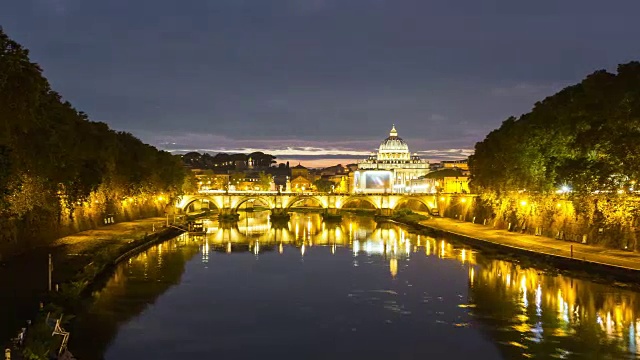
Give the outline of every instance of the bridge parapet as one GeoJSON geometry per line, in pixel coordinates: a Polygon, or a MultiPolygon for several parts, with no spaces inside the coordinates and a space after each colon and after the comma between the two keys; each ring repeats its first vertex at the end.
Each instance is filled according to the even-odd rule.
{"type": "Polygon", "coordinates": [[[286,211],[299,202],[307,200],[314,201],[321,207],[330,211],[336,211],[342,209],[345,204],[355,200],[366,201],[373,205],[375,209],[381,212],[390,213],[400,205],[409,201],[417,201],[423,204],[432,212],[436,213],[442,205],[454,197],[468,198],[477,196],[472,194],[419,194],[415,193],[399,194],[353,194],[319,193],[269,192],[235,192],[207,191],[196,194],[184,195],[176,202],[176,208],[182,211],[187,210],[191,204],[199,200],[213,205],[223,213],[235,213],[247,202],[253,203],[258,202],[263,204],[271,210],[278,209],[286,211]]]}

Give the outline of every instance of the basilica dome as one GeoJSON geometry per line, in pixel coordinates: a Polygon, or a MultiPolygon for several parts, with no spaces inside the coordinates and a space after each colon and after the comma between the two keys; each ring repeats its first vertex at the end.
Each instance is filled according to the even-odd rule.
{"type": "Polygon", "coordinates": [[[390,132],[390,136],[383,140],[379,148],[379,153],[409,153],[409,149],[407,144],[402,138],[398,137],[397,132],[394,125],[390,132]]]}

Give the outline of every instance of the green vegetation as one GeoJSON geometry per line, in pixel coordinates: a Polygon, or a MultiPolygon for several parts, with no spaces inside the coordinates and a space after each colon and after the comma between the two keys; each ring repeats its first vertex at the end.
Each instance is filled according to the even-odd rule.
{"type": "Polygon", "coordinates": [[[426,220],[430,217],[417,213],[416,213],[409,209],[403,208],[405,209],[396,210],[390,218],[396,221],[408,224],[415,224],[421,221],[426,220]]]}
{"type": "Polygon", "coordinates": [[[484,140],[476,144],[475,153],[469,161],[474,189],[499,192],[524,190],[538,192],[555,191],[563,185],[569,185],[576,193],[590,193],[596,191],[615,191],[632,187],[640,174],[640,61],[618,66],[618,74],[612,74],[602,70],[589,75],[580,83],[569,87],[535,104],[533,110],[519,118],[511,117],[503,122],[500,128],[491,132],[484,140]]]}
{"type": "Polygon", "coordinates": [[[261,171],[259,174],[259,178],[257,182],[256,181],[256,185],[260,187],[261,190],[266,191],[270,190],[271,183],[273,182],[273,176],[264,172],[265,171],[261,171]]]}
{"type": "Polygon", "coordinates": [[[332,186],[335,184],[331,181],[326,179],[320,179],[316,180],[313,184],[319,192],[331,192],[332,188],[332,186]]]}
{"type": "Polygon", "coordinates": [[[637,244],[634,228],[640,218],[640,200],[635,192],[640,172],[640,62],[632,62],[618,66],[617,74],[597,70],[578,84],[568,87],[536,104],[532,111],[518,118],[512,117],[504,121],[501,127],[493,131],[482,141],[476,144],[475,153],[468,159],[472,175],[471,184],[473,191],[482,195],[471,210],[464,203],[450,211],[456,214],[471,213],[469,218],[487,219],[497,226],[517,226],[519,232],[541,231],[545,235],[568,240],[594,242],[619,248],[635,249],[637,244]]]}
{"type": "Polygon", "coordinates": [[[163,231],[149,235],[143,235],[134,240],[128,242],[124,239],[114,238],[102,247],[98,249],[91,249],[91,262],[80,268],[78,272],[67,274],[66,281],[62,283],[58,291],[48,295],[46,301],[47,305],[42,309],[29,329],[22,353],[25,358],[36,360],[49,358],[49,354],[54,353],[59,348],[61,341],[60,336],[52,336],[51,325],[46,323],[47,313],[50,319],[57,319],[63,316],[63,328],[75,317],[71,315],[62,315],[77,313],[84,301],[92,290],[107,278],[116,264],[127,257],[155,243],[177,235],[181,231],[169,228],[163,231]]]}
{"type": "Polygon", "coordinates": [[[234,170],[236,169],[236,163],[240,162],[246,164],[247,166],[250,158],[254,168],[270,168],[275,162],[275,156],[261,152],[255,152],[248,154],[233,154],[219,153],[213,156],[206,153],[201,154],[196,152],[191,152],[183,155],[182,159],[185,164],[193,168],[201,169],[234,170]]]}
{"type": "Polygon", "coordinates": [[[105,216],[120,218],[127,217],[127,207],[145,207],[159,209],[171,198],[180,192],[185,174],[179,158],[143,143],[129,133],[112,131],[105,123],[89,121],[86,114],[76,109],[51,88],[38,65],[30,61],[28,51],[12,40],[0,28],[0,246],[6,249],[26,248],[32,245],[27,241],[40,238],[46,233],[52,239],[60,235],[60,227],[81,219],[91,218],[94,226],[102,222],[105,216]]]}
{"type": "Polygon", "coordinates": [[[240,215],[236,213],[234,214],[222,214],[218,215],[218,219],[219,221],[228,222],[234,222],[239,220],[240,215]]]}

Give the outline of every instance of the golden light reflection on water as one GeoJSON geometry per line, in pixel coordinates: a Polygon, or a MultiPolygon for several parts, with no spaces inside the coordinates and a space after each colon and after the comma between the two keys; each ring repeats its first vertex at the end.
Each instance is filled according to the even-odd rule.
{"type": "Polygon", "coordinates": [[[392,258],[389,260],[389,264],[391,276],[395,278],[398,272],[398,263],[396,258],[392,258]]]}
{"type": "MultiPolygon", "coordinates": [[[[491,309],[494,303],[510,303],[518,306],[505,306],[500,309],[505,323],[509,323],[525,340],[518,343],[522,345],[538,343],[545,340],[581,336],[588,343],[590,338],[601,347],[610,348],[614,351],[638,354],[637,344],[640,337],[637,324],[640,320],[640,301],[638,292],[616,288],[605,285],[560,275],[548,275],[536,269],[521,267],[513,263],[505,261],[483,259],[482,263],[470,269],[469,280],[474,300],[480,309],[491,309]]],[[[575,349],[579,352],[585,349],[575,349]]]]}
{"type": "MultiPolygon", "coordinates": [[[[640,339],[640,295],[636,292],[561,275],[547,274],[538,269],[524,267],[512,262],[489,258],[469,248],[453,244],[447,240],[412,234],[394,225],[376,223],[370,218],[345,218],[341,223],[324,223],[318,214],[295,214],[285,226],[276,226],[270,223],[267,214],[253,213],[242,217],[236,226],[224,226],[214,222],[206,222],[207,232],[205,236],[182,236],[173,243],[158,245],[149,251],[157,254],[151,257],[143,253],[131,259],[126,266],[144,268],[145,278],[151,271],[149,262],[153,259],[155,267],[162,267],[167,246],[178,246],[185,243],[197,243],[202,253],[202,263],[212,262],[210,252],[215,251],[231,253],[249,251],[258,256],[269,251],[279,254],[289,254],[286,248],[297,247],[301,257],[317,251],[329,251],[332,255],[346,248],[355,256],[382,256],[390,278],[402,278],[402,269],[410,264],[407,260],[414,256],[436,261],[456,262],[463,268],[468,277],[469,301],[459,306],[468,310],[479,324],[490,323],[489,331],[496,342],[525,356],[534,353],[550,357],[565,357],[569,354],[591,351],[601,351],[605,353],[640,354],[637,344],[640,339]],[[570,344],[577,341],[582,345],[562,347],[564,339],[570,344]]],[[[123,281],[117,271],[111,281],[123,281]]]]}

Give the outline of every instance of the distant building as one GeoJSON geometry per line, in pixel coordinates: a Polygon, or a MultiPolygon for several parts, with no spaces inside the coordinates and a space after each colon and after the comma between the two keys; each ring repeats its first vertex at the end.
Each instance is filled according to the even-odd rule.
{"type": "Polygon", "coordinates": [[[469,193],[469,180],[468,176],[464,175],[463,171],[457,168],[449,168],[447,169],[443,169],[432,172],[419,179],[420,181],[419,186],[425,186],[430,190],[426,192],[458,193],[469,193]]]}
{"type": "Polygon", "coordinates": [[[358,163],[358,170],[354,175],[354,192],[368,192],[401,193],[410,191],[411,181],[425,175],[430,171],[428,161],[423,160],[416,154],[411,154],[407,144],[403,139],[399,137],[394,125],[388,137],[380,144],[377,154],[372,154],[366,159],[358,163]]]}
{"type": "Polygon", "coordinates": [[[291,191],[297,192],[310,191],[312,190],[312,185],[313,185],[311,181],[305,177],[301,176],[298,176],[291,180],[291,191]]]}
{"type": "Polygon", "coordinates": [[[469,168],[467,159],[463,159],[461,160],[454,160],[442,161],[438,163],[433,163],[430,167],[431,171],[435,171],[443,169],[456,169],[461,171],[463,175],[469,175],[469,168]]]}
{"type": "Polygon", "coordinates": [[[322,176],[331,175],[329,176],[339,175],[343,175],[349,172],[349,169],[345,167],[340,164],[332,166],[328,167],[327,167],[320,170],[319,171],[322,176]]]}
{"type": "Polygon", "coordinates": [[[444,169],[445,168],[457,168],[463,170],[469,170],[468,162],[467,158],[463,160],[458,160],[442,161],[441,163],[444,169]]]}
{"type": "Polygon", "coordinates": [[[330,175],[326,176],[327,180],[331,181],[333,184],[332,192],[339,193],[349,193],[351,189],[350,182],[349,183],[350,178],[348,174],[338,174],[334,175],[330,175]]]}
{"type": "Polygon", "coordinates": [[[281,163],[276,166],[271,167],[266,169],[266,173],[267,173],[273,176],[276,191],[282,189],[283,191],[286,187],[287,179],[289,179],[291,175],[291,172],[287,161],[287,163],[281,163]]]}
{"type": "Polygon", "coordinates": [[[225,188],[229,182],[229,174],[220,174],[208,169],[191,169],[196,179],[198,188],[199,191],[206,190],[221,190],[225,188]]]}
{"type": "Polygon", "coordinates": [[[298,165],[292,168],[291,169],[291,175],[292,179],[294,179],[301,176],[302,177],[308,178],[309,176],[309,169],[299,164],[298,165]]]}

